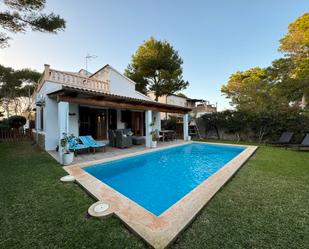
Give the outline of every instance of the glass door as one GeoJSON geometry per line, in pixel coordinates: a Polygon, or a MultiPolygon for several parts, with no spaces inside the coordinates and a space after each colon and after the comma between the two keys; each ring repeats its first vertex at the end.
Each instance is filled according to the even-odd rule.
{"type": "Polygon", "coordinates": [[[106,110],[97,110],[96,115],[96,138],[99,140],[103,140],[107,139],[107,114],[106,110]]]}

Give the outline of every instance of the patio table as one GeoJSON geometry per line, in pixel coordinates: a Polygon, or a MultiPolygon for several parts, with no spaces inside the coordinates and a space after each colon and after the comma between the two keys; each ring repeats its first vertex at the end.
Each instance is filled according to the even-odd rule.
{"type": "Polygon", "coordinates": [[[176,134],[174,130],[161,130],[160,133],[162,135],[162,139],[163,143],[166,139],[172,138],[170,139],[174,140],[176,139],[176,134]]]}

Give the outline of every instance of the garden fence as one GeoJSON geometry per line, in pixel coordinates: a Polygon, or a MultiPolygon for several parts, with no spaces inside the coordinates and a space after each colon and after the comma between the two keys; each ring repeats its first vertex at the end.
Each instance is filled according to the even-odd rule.
{"type": "Polygon", "coordinates": [[[28,140],[32,139],[32,133],[31,129],[21,130],[22,129],[4,128],[0,128],[0,141],[19,141],[28,140]]]}

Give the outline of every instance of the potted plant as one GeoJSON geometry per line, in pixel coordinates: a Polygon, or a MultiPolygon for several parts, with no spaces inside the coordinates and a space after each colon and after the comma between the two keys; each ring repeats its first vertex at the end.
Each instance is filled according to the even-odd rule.
{"type": "Polygon", "coordinates": [[[62,164],[64,165],[68,165],[72,163],[74,158],[74,153],[70,152],[68,148],[69,138],[66,133],[63,133],[63,137],[64,138],[60,139],[60,145],[62,153],[62,164]]]}
{"type": "Polygon", "coordinates": [[[149,125],[152,127],[152,131],[150,133],[152,138],[151,145],[152,148],[156,148],[157,146],[158,137],[157,132],[158,131],[154,130],[154,122],[149,125]]]}

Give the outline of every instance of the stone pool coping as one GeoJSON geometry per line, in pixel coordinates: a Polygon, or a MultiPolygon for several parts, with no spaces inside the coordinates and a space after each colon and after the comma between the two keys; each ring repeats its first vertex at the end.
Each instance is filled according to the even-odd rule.
{"type": "Polygon", "coordinates": [[[168,146],[161,148],[151,149],[147,151],[138,152],[100,160],[72,165],[63,167],[68,173],[76,178],[77,183],[81,185],[88,193],[98,200],[107,203],[110,207],[105,215],[115,215],[121,219],[126,225],[146,241],[150,245],[155,248],[164,248],[174,241],[180,232],[186,228],[199,212],[206,204],[217,192],[240,168],[253,154],[258,147],[249,145],[242,145],[215,143],[193,141],[186,143],[168,146]],[[181,146],[192,143],[198,143],[235,146],[242,146],[247,148],[226,164],[214,174],[208,178],[159,216],[156,216],[138,204],[99,180],[82,169],[84,167],[97,164],[152,152],[167,149],[173,147],[181,146]]]}

